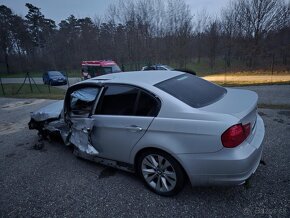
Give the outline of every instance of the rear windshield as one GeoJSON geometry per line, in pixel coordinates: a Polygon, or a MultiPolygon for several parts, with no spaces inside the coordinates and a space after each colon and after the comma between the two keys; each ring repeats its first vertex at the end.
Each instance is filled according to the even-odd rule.
{"type": "Polygon", "coordinates": [[[226,89],[222,87],[216,85],[205,80],[190,74],[184,74],[164,81],[155,85],[155,86],[187,104],[194,108],[198,108],[206,106],[215,102],[222,98],[225,93],[226,95],[226,89]]]}

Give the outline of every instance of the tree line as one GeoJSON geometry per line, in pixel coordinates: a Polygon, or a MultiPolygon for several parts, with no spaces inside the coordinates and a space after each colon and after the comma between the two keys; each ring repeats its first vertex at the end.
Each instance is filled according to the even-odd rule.
{"type": "Polygon", "coordinates": [[[275,67],[280,70],[289,70],[290,62],[290,3],[283,0],[241,0],[231,1],[221,12],[219,16],[211,16],[204,10],[193,15],[188,5],[182,0],[121,0],[109,6],[104,17],[93,17],[77,18],[73,15],[62,21],[57,25],[54,20],[47,18],[41,13],[41,9],[29,3],[25,5],[28,11],[24,18],[18,15],[5,5],[0,5],[0,70],[7,73],[31,71],[41,71],[50,69],[79,70],[81,60],[111,59],[124,66],[126,70],[137,70],[147,64],[162,63],[184,68],[185,67],[193,69],[203,63],[212,72],[222,70],[267,69],[275,67]]]}

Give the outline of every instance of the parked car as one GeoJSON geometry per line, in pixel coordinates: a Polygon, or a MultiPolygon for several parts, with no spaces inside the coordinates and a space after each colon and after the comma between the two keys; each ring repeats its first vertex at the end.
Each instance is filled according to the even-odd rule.
{"type": "Polygon", "coordinates": [[[188,73],[173,71],[141,71],[105,75],[81,82],[70,87],[67,91],[64,101],[57,102],[32,114],[29,124],[30,129],[38,129],[40,135],[44,136],[53,132],[59,132],[65,143],[75,145],[74,155],[124,170],[138,173],[146,185],[157,194],[168,196],[178,193],[184,185],[185,181],[188,177],[192,185],[239,185],[244,183],[256,170],[261,159],[263,147],[262,143],[265,131],[263,121],[257,113],[257,94],[251,91],[221,87],[188,73]]]}
{"type": "Polygon", "coordinates": [[[184,68],[176,69],[171,67],[167,65],[157,64],[153,65],[147,66],[142,67],[141,71],[146,71],[157,70],[174,71],[179,71],[188,73],[194,75],[196,75],[196,72],[192,70],[184,68]]]}
{"type": "Polygon", "coordinates": [[[67,83],[67,78],[59,71],[48,71],[43,74],[43,82],[44,84],[53,85],[66,85],[67,83]]]}
{"type": "Polygon", "coordinates": [[[175,69],[167,65],[157,64],[154,65],[151,65],[142,67],[141,71],[150,70],[168,70],[170,71],[175,69]]]}
{"type": "Polygon", "coordinates": [[[81,77],[84,79],[89,79],[98,76],[106,74],[122,72],[119,66],[113,61],[109,60],[97,60],[95,61],[82,61],[81,66],[82,64],[81,77]]]}

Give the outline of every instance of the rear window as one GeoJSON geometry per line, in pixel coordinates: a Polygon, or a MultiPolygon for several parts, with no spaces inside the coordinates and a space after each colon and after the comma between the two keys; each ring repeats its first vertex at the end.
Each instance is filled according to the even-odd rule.
{"type": "Polygon", "coordinates": [[[164,91],[194,108],[198,108],[206,106],[215,102],[222,98],[225,93],[226,95],[226,89],[222,87],[216,85],[200,78],[190,74],[185,74],[178,76],[162,82],[155,85],[155,86],[164,91]]]}

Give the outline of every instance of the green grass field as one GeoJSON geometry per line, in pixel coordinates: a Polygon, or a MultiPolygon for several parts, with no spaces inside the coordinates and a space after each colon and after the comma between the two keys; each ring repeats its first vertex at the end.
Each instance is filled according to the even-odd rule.
{"type": "MultiPolygon", "coordinates": [[[[11,73],[9,74],[5,73],[1,73],[0,76],[2,78],[23,78],[27,75],[26,74],[25,72],[17,72],[15,73],[11,73]]],[[[66,72],[68,77],[80,77],[80,71],[75,71],[71,70],[73,71],[68,71],[66,72]]],[[[42,77],[43,73],[44,72],[29,72],[29,75],[32,77],[42,77]]]]}
{"type": "Polygon", "coordinates": [[[0,89],[0,97],[24,98],[33,98],[54,99],[63,99],[65,94],[65,90],[59,88],[51,87],[50,88],[46,85],[36,85],[38,86],[32,85],[31,87],[27,84],[24,85],[21,90],[17,93],[21,85],[22,84],[3,84],[3,87],[5,92],[4,94],[1,86],[0,89]]]}

